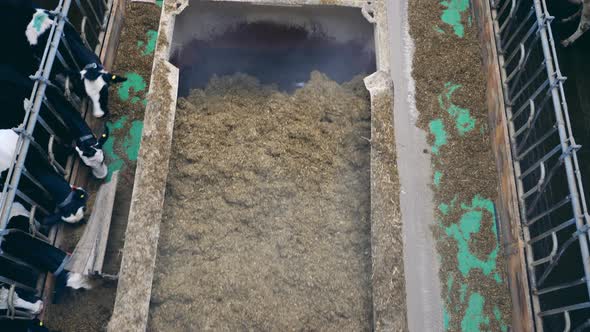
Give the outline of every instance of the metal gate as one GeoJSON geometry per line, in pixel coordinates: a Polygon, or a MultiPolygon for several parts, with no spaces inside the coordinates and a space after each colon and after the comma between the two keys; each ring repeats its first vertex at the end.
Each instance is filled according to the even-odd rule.
{"type": "MultiPolygon", "coordinates": [[[[67,146],[72,142],[67,142],[66,135],[70,130],[63,119],[59,116],[50,100],[45,97],[46,88],[56,83],[49,80],[53,65],[57,60],[63,67],[73,70],[81,70],[81,64],[76,64],[63,35],[64,24],[69,21],[78,29],[84,42],[92,49],[99,50],[101,40],[107,25],[113,0],[59,0],[57,7],[51,12],[56,15],[52,26],[48,32],[48,40],[37,73],[31,73],[30,78],[35,82],[29,99],[24,101],[25,117],[21,126],[15,130],[19,135],[16,153],[13,157],[0,193],[0,244],[2,240],[2,234],[7,225],[13,205],[17,201],[27,209],[30,215],[32,233],[42,239],[48,240],[45,234],[35,229],[34,219],[42,217],[52,213],[53,202],[48,192],[23,166],[29,149],[36,149],[56,170],[67,178],[73,162],[67,146]]],[[[11,276],[0,274],[0,286],[8,286],[11,292],[20,290],[41,296],[44,278],[42,273],[38,280],[19,280],[18,271],[37,271],[33,267],[0,251],[0,263],[15,271],[11,276]]],[[[62,90],[71,104],[77,109],[82,110],[86,101],[72,94],[67,94],[62,90]]],[[[9,308],[6,319],[31,319],[30,315],[9,308]]]]}
{"type": "Polygon", "coordinates": [[[574,141],[563,84],[565,80],[560,71],[551,25],[554,18],[549,14],[544,0],[491,0],[492,13],[503,86],[505,103],[517,186],[531,297],[537,330],[568,331],[590,327],[590,300],[589,219],[576,150],[582,148],[574,141]]]}

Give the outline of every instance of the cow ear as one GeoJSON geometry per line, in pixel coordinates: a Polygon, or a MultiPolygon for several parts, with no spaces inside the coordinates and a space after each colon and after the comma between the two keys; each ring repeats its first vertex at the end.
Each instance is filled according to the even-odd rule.
{"type": "Polygon", "coordinates": [[[109,137],[110,133],[108,126],[105,125],[103,134],[101,135],[98,141],[97,147],[98,149],[102,149],[102,146],[105,144],[109,137]]]}

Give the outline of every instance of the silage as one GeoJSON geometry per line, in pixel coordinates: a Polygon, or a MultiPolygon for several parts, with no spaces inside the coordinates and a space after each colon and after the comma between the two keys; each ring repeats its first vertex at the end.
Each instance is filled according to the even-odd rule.
{"type": "Polygon", "coordinates": [[[150,330],[296,330],[369,330],[371,326],[370,193],[369,165],[370,159],[370,102],[360,77],[347,84],[340,85],[315,71],[306,85],[291,95],[279,92],[274,87],[262,86],[252,77],[238,74],[230,77],[214,78],[204,90],[194,90],[188,98],[179,100],[175,123],[173,147],[150,312],[150,330]]]}

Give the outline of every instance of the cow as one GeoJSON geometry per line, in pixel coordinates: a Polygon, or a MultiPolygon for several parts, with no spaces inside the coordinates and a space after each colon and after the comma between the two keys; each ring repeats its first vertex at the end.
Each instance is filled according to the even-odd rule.
{"type": "Polygon", "coordinates": [[[65,252],[38,238],[32,236],[28,233],[18,229],[7,229],[0,232],[3,238],[0,248],[2,251],[34,267],[39,271],[52,273],[56,279],[56,289],[59,290],[65,286],[74,289],[88,289],[92,288],[92,284],[88,277],[81,274],[68,271],[65,267],[71,256],[65,252]]]}
{"type": "Polygon", "coordinates": [[[30,302],[20,297],[16,291],[13,295],[11,303],[9,303],[9,297],[10,289],[4,287],[0,287],[0,310],[6,310],[12,307],[18,310],[25,311],[31,314],[36,315],[40,313],[43,309],[43,303],[41,300],[37,300],[34,302],[30,302]]]}
{"type": "MultiPolygon", "coordinates": [[[[71,132],[71,137],[75,142],[75,149],[85,165],[91,168],[94,176],[99,179],[104,179],[107,175],[108,169],[105,163],[105,157],[101,147],[107,142],[109,136],[109,132],[106,126],[102,135],[98,139],[93,133],[78,111],[68,102],[59,89],[53,86],[48,86],[46,90],[46,97],[53,106],[71,132]]],[[[26,98],[29,98],[33,88],[34,82],[21,74],[13,68],[6,65],[0,65],[0,103],[3,109],[0,113],[2,115],[0,126],[3,128],[11,128],[19,126],[23,121],[25,113],[22,101],[26,98]]]]}
{"type": "MultiPolygon", "coordinates": [[[[25,168],[50,194],[55,203],[57,211],[43,219],[42,223],[45,225],[53,225],[61,220],[68,223],[78,223],[83,219],[88,198],[88,194],[82,188],[72,187],[61,175],[56,172],[45,158],[36,150],[34,146],[31,146],[25,162],[25,168]]],[[[0,129],[0,179],[4,178],[7,171],[11,165],[13,158],[17,151],[18,137],[20,136],[12,129],[0,129]]]]}
{"type": "MultiPolygon", "coordinates": [[[[7,34],[3,44],[11,51],[0,54],[0,63],[13,66],[26,75],[33,73],[37,70],[46,45],[50,29],[55,22],[55,15],[47,10],[30,6],[26,3],[22,6],[11,4],[4,4],[0,1],[0,22],[4,27],[4,31],[23,31],[23,34],[17,33],[7,34]]],[[[108,115],[108,89],[111,84],[124,82],[127,78],[107,72],[96,54],[86,46],[72,24],[66,20],[63,33],[65,42],[60,43],[60,53],[65,54],[71,54],[73,59],[81,69],[79,72],[69,68],[64,68],[59,61],[55,61],[52,73],[52,78],[56,78],[58,74],[64,74],[68,77],[74,91],[80,96],[86,96],[92,101],[93,109],[93,114],[97,119],[108,115]]]]}

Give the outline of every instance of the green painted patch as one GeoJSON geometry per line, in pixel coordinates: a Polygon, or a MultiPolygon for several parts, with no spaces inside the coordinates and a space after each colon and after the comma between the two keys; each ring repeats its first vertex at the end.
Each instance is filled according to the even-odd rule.
{"type": "Polygon", "coordinates": [[[442,172],[438,171],[437,170],[434,174],[434,177],[433,182],[436,187],[439,187],[441,182],[442,176],[442,172]]]}
{"type": "Polygon", "coordinates": [[[162,7],[163,3],[163,0],[156,0],[156,2],[155,2],[158,7],[162,7]]]}
{"type": "Polygon", "coordinates": [[[500,273],[495,272],[497,273],[494,273],[493,277],[496,282],[498,283],[502,283],[502,279],[499,274],[500,273]]]}
{"type": "MultiPolygon", "coordinates": [[[[112,173],[123,168],[124,162],[121,158],[115,151],[114,147],[116,139],[114,135],[111,135],[107,141],[103,146],[103,150],[105,154],[109,160],[108,167],[108,173],[106,181],[111,181],[112,173]]],[[[117,121],[113,123],[108,121],[106,124],[112,134],[115,131],[122,129],[124,125],[127,120],[127,116],[123,116],[117,121]]]]}
{"type": "Polygon", "coordinates": [[[457,242],[458,250],[457,254],[458,264],[458,269],[465,278],[471,269],[480,269],[486,275],[490,275],[496,268],[496,261],[499,249],[497,242],[495,247],[485,260],[480,259],[470,251],[469,244],[472,235],[480,231],[483,216],[483,212],[487,212],[493,217],[492,230],[496,234],[495,225],[495,215],[493,207],[493,203],[489,200],[477,196],[472,199],[472,205],[461,204],[461,208],[466,211],[462,216],[458,224],[453,224],[445,229],[445,233],[457,242]]]}
{"type": "Polygon", "coordinates": [[[142,49],[145,44],[145,47],[142,51],[142,55],[146,56],[151,54],[154,53],[156,45],[158,33],[156,30],[149,30],[146,32],[147,38],[146,36],[146,41],[145,43],[142,41],[138,42],[138,47],[142,49]]]}
{"type": "MultiPolygon", "coordinates": [[[[129,131],[122,139],[116,139],[117,136],[121,138],[121,135],[111,135],[108,141],[103,146],[103,150],[109,161],[107,181],[110,181],[113,172],[119,170],[123,169],[128,161],[137,161],[143,127],[143,121],[136,120],[131,123],[129,131]],[[116,153],[115,146],[120,146],[124,153],[123,157],[116,153]]],[[[108,122],[107,126],[112,133],[122,130],[125,126],[128,120],[128,116],[124,116],[115,122],[108,122]]]]}
{"type": "Polygon", "coordinates": [[[441,212],[443,215],[447,215],[449,211],[449,205],[448,205],[444,203],[440,203],[438,207],[441,212]]]}
{"type": "MultiPolygon", "coordinates": [[[[132,72],[126,73],[127,81],[123,82],[119,88],[118,91],[119,98],[124,101],[129,100],[131,91],[133,91],[136,93],[141,92],[145,90],[147,86],[143,78],[139,74],[132,72]]],[[[139,99],[136,100],[139,101],[139,99]]]]}
{"type": "Polygon", "coordinates": [[[450,324],[451,317],[447,310],[446,305],[443,305],[443,325],[444,331],[448,331],[450,324]]]}
{"type": "Polygon", "coordinates": [[[454,32],[458,37],[463,38],[465,34],[464,27],[462,23],[462,15],[469,7],[469,0],[450,0],[446,1],[441,1],[440,4],[447,8],[442,11],[441,20],[452,27],[454,32]]]}
{"type": "Polygon", "coordinates": [[[467,292],[467,284],[461,284],[459,293],[460,297],[461,304],[462,303],[466,300],[465,299],[467,292]]]}
{"type": "Polygon", "coordinates": [[[444,30],[442,30],[439,26],[435,26],[434,29],[437,33],[444,34],[445,34],[444,30]]]}
{"type": "Polygon", "coordinates": [[[457,196],[456,196],[451,200],[450,204],[443,203],[439,204],[438,208],[443,215],[448,215],[450,209],[454,208],[457,198],[457,196]]]}
{"type": "Polygon", "coordinates": [[[441,119],[437,119],[429,122],[429,127],[431,132],[435,138],[434,144],[432,147],[432,152],[437,156],[441,147],[447,143],[447,133],[444,128],[444,124],[441,119]]]}
{"type": "Polygon", "coordinates": [[[474,129],[476,124],[476,120],[470,115],[470,111],[468,109],[462,108],[456,105],[451,101],[453,93],[462,86],[458,84],[454,84],[448,81],[445,85],[445,92],[438,96],[438,100],[440,108],[444,110],[455,119],[456,127],[458,131],[461,136],[469,132],[474,129]]]}
{"type": "Polygon", "coordinates": [[[46,13],[42,12],[37,12],[34,14],[33,21],[33,27],[37,32],[41,32],[43,25],[43,24],[47,18],[48,20],[48,16],[46,13]]]}
{"type": "Polygon", "coordinates": [[[500,326],[502,332],[506,332],[507,330],[507,325],[503,323],[502,322],[502,315],[500,310],[496,304],[493,309],[494,319],[495,317],[496,321],[501,322],[500,326]]]}
{"type": "Polygon", "coordinates": [[[143,122],[138,120],[132,122],[128,135],[123,142],[122,146],[125,150],[128,159],[132,161],[136,161],[138,157],[143,127],[143,122]]]}
{"type": "Polygon", "coordinates": [[[451,292],[454,281],[454,277],[452,275],[447,278],[447,292],[449,293],[451,292]]]}
{"type": "Polygon", "coordinates": [[[489,325],[490,320],[485,315],[483,311],[485,302],[484,298],[477,292],[472,294],[469,298],[468,305],[466,312],[461,323],[461,329],[463,332],[480,331],[483,324],[489,325]]]}

